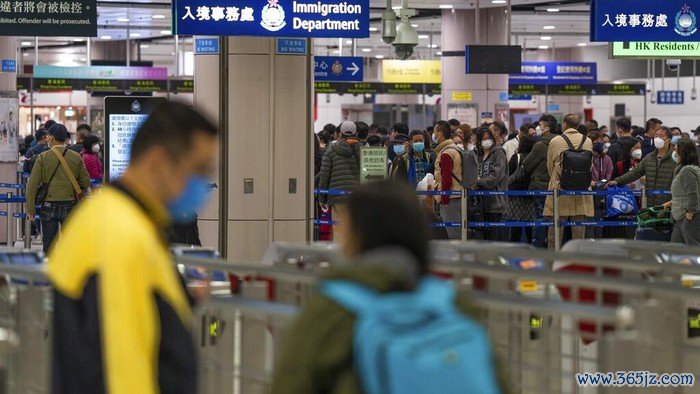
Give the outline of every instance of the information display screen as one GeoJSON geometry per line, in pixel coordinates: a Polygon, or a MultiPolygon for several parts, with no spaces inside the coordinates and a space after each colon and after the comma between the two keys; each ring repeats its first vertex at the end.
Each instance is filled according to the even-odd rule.
{"type": "Polygon", "coordinates": [[[108,119],[109,125],[109,134],[110,144],[108,147],[110,160],[109,163],[109,180],[110,182],[122,176],[128,165],[130,157],[130,150],[132,141],[139,127],[148,116],[145,114],[111,114],[108,119]]]}
{"type": "Polygon", "coordinates": [[[130,161],[130,153],[132,142],[141,125],[152,111],[159,103],[164,102],[166,98],[125,96],[115,97],[110,96],[104,98],[105,108],[105,159],[105,182],[111,182],[121,177],[125,171],[130,161]]]}

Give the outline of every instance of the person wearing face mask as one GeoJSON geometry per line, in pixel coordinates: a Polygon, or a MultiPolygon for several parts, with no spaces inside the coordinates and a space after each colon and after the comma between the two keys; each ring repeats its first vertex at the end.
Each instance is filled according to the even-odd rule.
{"type": "MultiPolygon", "coordinates": [[[[633,168],[628,172],[616,178],[612,181],[608,183],[608,186],[621,185],[626,185],[634,182],[645,176],[646,178],[645,186],[647,190],[668,190],[670,189],[676,164],[672,159],[672,155],[671,142],[672,134],[670,129],[666,127],[660,127],[656,132],[654,140],[655,151],[645,157],[643,154],[644,147],[642,144],[642,153],[643,159],[633,168]]],[[[671,196],[665,195],[649,195],[647,201],[649,206],[659,206],[669,201],[671,196]]]]}
{"type": "MultiPolygon", "coordinates": [[[[557,126],[557,121],[553,116],[548,114],[541,117],[536,127],[536,136],[541,139],[534,146],[531,152],[525,159],[522,164],[526,173],[530,175],[530,183],[529,190],[548,190],[549,186],[550,178],[549,172],[547,166],[547,153],[550,142],[555,136],[553,133],[557,126]]],[[[535,227],[533,230],[532,240],[533,245],[542,248],[547,246],[547,227],[535,227]]],[[[541,221],[545,220],[543,214],[545,201],[545,197],[534,197],[533,200],[537,220],[541,221]]]]}
{"type": "Polygon", "coordinates": [[[87,124],[80,124],[76,129],[76,144],[68,145],[69,149],[70,149],[80,154],[84,149],[84,141],[86,137],[91,135],[92,133],[91,127],[87,124]]]}
{"type": "MultiPolygon", "coordinates": [[[[490,129],[483,127],[477,130],[476,137],[477,141],[475,151],[477,159],[478,171],[478,177],[476,183],[473,187],[474,190],[497,191],[508,191],[508,164],[506,158],[506,152],[502,147],[496,144],[496,138],[490,129]]],[[[507,213],[508,207],[508,200],[506,196],[491,196],[483,198],[483,202],[485,215],[484,217],[486,222],[499,222],[503,219],[503,215],[507,213]]],[[[509,242],[510,234],[509,229],[505,228],[497,227],[495,228],[486,228],[484,232],[484,240],[509,242]]]]}
{"type": "Polygon", "coordinates": [[[41,219],[43,231],[43,252],[48,252],[60,229],[80,197],[76,192],[73,182],[75,180],[82,193],[90,187],[90,179],[84,163],[79,154],[65,147],[65,142],[68,138],[68,132],[63,124],[55,124],[49,129],[47,137],[49,149],[38,156],[31,174],[28,180],[26,192],[27,202],[26,207],[29,218],[33,221],[35,217],[37,205],[41,205],[41,219]],[[66,162],[71,174],[68,174],[59,158],[59,155],[66,162]],[[45,195],[37,195],[41,185],[45,185],[45,195]]]}
{"type": "Polygon", "coordinates": [[[674,226],[670,242],[681,242],[687,245],[700,245],[700,165],[696,146],[691,141],[680,140],[672,156],[674,160],[678,165],[674,172],[674,177],[671,187],[672,200],[664,204],[664,209],[671,209],[674,226]]]}
{"type": "Polygon", "coordinates": [[[461,135],[456,133],[451,134],[451,138],[455,144],[459,149],[464,150],[466,149],[463,139],[461,135]]]}
{"type": "Polygon", "coordinates": [[[588,133],[588,137],[593,143],[593,149],[594,155],[592,169],[592,179],[591,186],[595,188],[598,182],[610,180],[612,176],[613,166],[611,159],[607,154],[607,150],[603,141],[602,136],[599,131],[592,131],[588,133]]]}
{"type": "Polygon", "coordinates": [[[154,393],[163,392],[196,393],[198,387],[195,345],[191,333],[192,309],[186,289],[169,253],[166,232],[171,223],[181,223],[191,220],[207,201],[210,180],[216,163],[212,152],[217,150],[218,132],[214,125],[188,106],[166,101],[156,107],[138,129],[131,147],[130,162],[123,176],[95,193],[75,210],[50,255],[47,271],[53,286],[53,334],[52,393],[154,393]]]}
{"type": "Polygon", "coordinates": [[[87,135],[83,141],[83,150],[81,153],[81,157],[87,169],[90,178],[94,180],[102,180],[103,176],[103,163],[98,155],[100,151],[100,146],[99,139],[93,135],[87,135]]]}
{"type": "Polygon", "coordinates": [[[503,147],[506,152],[506,157],[509,163],[511,158],[516,154],[519,148],[521,139],[529,135],[529,131],[530,125],[528,124],[523,124],[520,128],[518,133],[515,138],[510,139],[503,144],[503,147]]]}
{"type": "MultiPolygon", "coordinates": [[[[448,122],[440,121],[435,125],[432,140],[436,146],[435,151],[436,158],[435,161],[435,173],[436,189],[439,191],[457,191],[461,192],[463,189],[460,183],[462,175],[462,157],[457,147],[449,136],[453,135],[448,122]]],[[[441,219],[445,222],[459,222],[462,220],[461,215],[461,197],[456,195],[454,196],[435,196],[435,200],[439,205],[439,211],[441,219]]],[[[460,240],[462,236],[462,229],[451,227],[447,229],[448,238],[452,240],[460,240]]]]}
{"type": "Polygon", "coordinates": [[[643,140],[642,149],[643,153],[643,157],[645,157],[652,152],[657,149],[655,142],[656,133],[660,129],[663,124],[661,120],[655,118],[651,118],[646,122],[644,134],[642,138],[643,140]]]}
{"type": "Polygon", "coordinates": [[[627,173],[630,169],[631,159],[630,154],[633,146],[637,145],[640,141],[632,135],[632,128],[630,118],[621,118],[616,121],[618,139],[609,147],[608,154],[613,164],[613,172],[612,177],[615,178],[627,173]]]}

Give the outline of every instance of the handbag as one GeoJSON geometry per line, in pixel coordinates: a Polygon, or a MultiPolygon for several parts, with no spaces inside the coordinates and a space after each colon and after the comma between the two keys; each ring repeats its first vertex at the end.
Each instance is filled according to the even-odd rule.
{"type": "Polygon", "coordinates": [[[69,166],[64,157],[68,149],[66,148],[62,156],[55,150],[51,149],[54,154],[55,154],[69,179],[74,189],[76,203],[84,198],[84,194],[77,181],[69,166]]]}
{"type": "MultiPolygon", "coordinates": [[[[36,205],[43,205],[46,199],[48,192],[49,185],[54,177],[57,171],[61,164],[59,163],[54,170],[48,182],[42,184],[38,187],[35,198],[36,205]]],[[[62,154],[65,155],[67,150],[62,154]]]]}
{"type": "Polygon", "coordinates": [[[523,166],[520,154],[518,154],[519,161],[518,166],[516,170],[509,178],[509,182],[508,186],[509,190],[525,190],[529,188],[530,180],[530,175],[525,170],[523,166]]]}

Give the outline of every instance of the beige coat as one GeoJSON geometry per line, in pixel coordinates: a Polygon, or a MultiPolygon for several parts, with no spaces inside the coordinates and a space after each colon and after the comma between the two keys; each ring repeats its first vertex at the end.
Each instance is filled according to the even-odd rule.
{"type": "MultiPolygon", "coordinates": [[[[570,149],[562,136],[555,136],[549,144],[547,156],[547,164],[550,177],[549,190],[560,189],[560,178],[562,170],[561,156],[563,152],[570,149]]],[[[559,197],[559,210],[560,216],[581,216],[594,217],[594,211],[593,196],[566,196],[564,197],[559,197]]],[[[575,147],[579,146],[584,136],[575,129],[569,129],[564,132],[575,147]]],[[[543,216],[553,216],[553,199],[550,195],[546,200],[543,216]]],[[[591,140],[587,139],[582,148],[591,151],[593,145],[591,140]]]]}
{"type": "MultiPolygon", "coordinates": [[[[436,189],[440,191],[446,190],[442,183],[441,160],[441,156],[444,154],[450,156],[452,160],[453,166],[452,175],[453,173],[451,189],[453,191],[462,191],[462,187],[458,180],[461,180],[462,176],[461,157],[457,147],[451,139],[447,139],[437,146],[435,150],[436,155],[435,164],[435,170],[434,174],[436,183],[436,189]]],[[[435,199],[439,204],[442,200],[442,196],[434,196],[435,199]]],[[[459,199],[462,197],[456,196],[450,196],[449,199],[459,199]]]]}

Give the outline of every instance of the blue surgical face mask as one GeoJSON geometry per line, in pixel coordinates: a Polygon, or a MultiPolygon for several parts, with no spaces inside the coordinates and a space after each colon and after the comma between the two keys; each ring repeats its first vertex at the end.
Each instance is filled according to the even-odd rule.
{"type": "Polygon", "coordinates": [[[677,143],[681,138],[680,136],[673,136],[671,140],[672,145],[676,145],[677,143]]]}
{"type": "Polygon", "coordinates": [[[423,142],[415,142],[417,143],[413,143],[413,150],[418,153],[420,153],[424,151],[425,145],[423,142]]]}
{"type": "Polygon", "coordinates": [[[406,148],[405,145],[401,144],[398,144],[393,146],[393,151],[398,155],[402,155],[406,152],[406,148]]]}
{"type": "Polygon", "coordinates": [[[199,176],[193,176],[188,179],[186,186],[179,196],[168,205],[168,210],[170,214],[172,222],[178,224],[182,224],[192,222],[195,218],[197,213],[207,201],[209,194],[209,181],[205,177],[199,176]]]}

